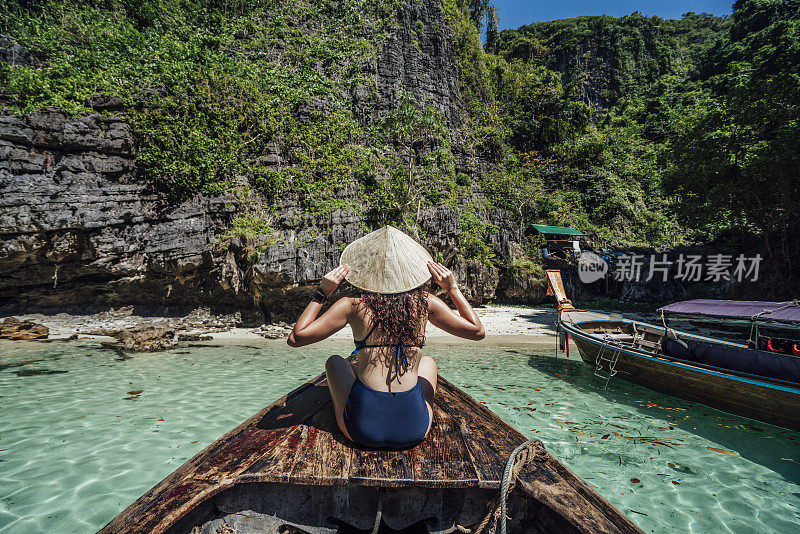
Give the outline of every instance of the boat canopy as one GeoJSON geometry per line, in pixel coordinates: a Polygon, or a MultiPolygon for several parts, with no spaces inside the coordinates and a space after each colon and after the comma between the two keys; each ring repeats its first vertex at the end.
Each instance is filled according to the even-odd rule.
{"type": "Polygon", "coordinates": [[[787,323],[800,326],[800,300],[780,302],[697,299],[674,303],[658,309],[666,314],[702,316],[738,320],[787,323]]]}
{"type": "Polygon", "coordinates": [[[536,224],[532,224],[531,226],[538,231],[543,234],[555,235],[574,236],[584,236],[585,234],[578,230],[568,227],[552,226],[536,224]]]}

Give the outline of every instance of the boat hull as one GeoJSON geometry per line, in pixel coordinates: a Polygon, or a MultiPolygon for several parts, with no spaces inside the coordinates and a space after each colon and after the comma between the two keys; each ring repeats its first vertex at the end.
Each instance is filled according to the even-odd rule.
{"type": "MultiPolygon", "coordinates": [[[[720,410],[794,430],[800,430],[800,389],[748,378],[673,361],[661,355],[640,350],[627,349],[620,351],[615,367],[617,377],[663,393],[698,402],[720,410]]],[[[599,353],[603,351],[607,354],[618,350],[618,346],[606,343],[598,337],[585,333],[580,326],[568,321],[560,321],[561,327],[567,331],[577,347],[583,361],[594,367],[599,353]]],[[[608,364],[602,364],[601,369],[608,371],[608,364]]]]}
{"type": "Polygon", "coordinates": [[[540,532],[640,534],[640,529],[549,453],[538,440],[530,440],[454,385],[439,376],[435,400],[434,421],[429,436],[414,448],[403,450],[364,449],[348,441],[337,427],[325,376],[320,375],[267,407],[207,447],[133,503],[99,532],[103,534],[165,533],[208,534],[223,532],[262,532],[282,534],[319,534],[371,532],[381,509],[379,531],[448,533],[485,524],[481,532],[492,534],[499,526],[499,492],[507,460],[514,450],[520,450],[509,479],[515,483],[508,496],[509,534],[532,534],[540,532]]]}
{"type": "MultiPolygon", "coordinates": [[[[225,531],[224,524],[235,532],[253,532],[279,534],[295,533],[333,534],[339,532],[372,532],[377,518],[382,532],[399,531],[425,533],[457,532],[457,525],[477,525],[487,514],[488,504],[496,500],[498,491],[479,488],[384,488],[371,486],[343,485],[333,487],[276,483],[251,483],[237,485],[205,502],[168,530],[166,534],[216,534],[225,531]]],[[[592,528],[578,528],[563,517],[549,512],[546,506],[519,488],[512,491],[507,500],[510,533],[562,532],[566,533],[591,532],[592,528]]],[[[499,527],[493,517],[487,525],[486,534],[491,534],[499,527]]]]}

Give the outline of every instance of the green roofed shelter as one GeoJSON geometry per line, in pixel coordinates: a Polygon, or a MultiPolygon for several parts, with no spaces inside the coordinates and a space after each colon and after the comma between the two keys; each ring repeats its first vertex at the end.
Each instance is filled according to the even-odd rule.
{"type": "Polygon", "coordinates": [[[584,236],[585,234],[578,230],[568,227],[552,226],[536,224],[532,224],[532,227],[538,231],[543,234],[555,235],[574,236],[584,236]]]}

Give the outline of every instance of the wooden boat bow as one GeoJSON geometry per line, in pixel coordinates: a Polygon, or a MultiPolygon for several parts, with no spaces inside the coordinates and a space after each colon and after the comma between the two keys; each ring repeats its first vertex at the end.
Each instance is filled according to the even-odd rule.
{"type": "MultiPolygon", "coordinates": [[[[407,514],[424,516],[429,512],[419,509],[429,505],[434,494],[442,501],[452,500],[466,490],[482,509],[491,496],[497,496],[506,462],[511,452],[528,438],[446,380],[439,377],[435,406],[434,423],[427,439],[409,450],[380,450],[357,448],[343,436],[336,424],[324,373],[274,402],[208,446],[133,503],[99,532],[103,534],[185,532],[203,515],[209,516],[214,499],[249,491],[310,495],[349,492],[349,499],[360,498],[368,517],[355,517],[348,507],[350,525],[363,529],[374,517],[378,487],[385,497],[384,511],[394,508],[400,513],[414,501],[419,504],[407,514]]],[[[532,502],[524,506],[546,509],[549,523],[565,525],[570,532],[639,532],[639,528],[546,451],[540,442],[517,478],[516,492],[532,502]]],[[[390,524],[391,513],[384,512],[384,519],[390,524]]],[[[403,527],[399,522],[391,528],[403,527]]]]}

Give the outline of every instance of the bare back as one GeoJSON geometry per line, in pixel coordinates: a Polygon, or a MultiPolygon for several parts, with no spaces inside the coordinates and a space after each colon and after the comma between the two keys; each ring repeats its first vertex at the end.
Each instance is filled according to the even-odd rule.
{"type": "MultiPolygon", "coordinates": [[[[402,348],[398,349],[398,341],[375,326],[371,311],[360,305],[360,298],[351,298],[354,309],[349,321],[354,335],[354,340],[364,341],[370,345],[385,345],[378,347],[366,347],[358,349],[358,379],[367,386],[378,391],[398,392],[410,390],[416,385],[418,378],[418,369],[422,352],[421,347],[404,344],[402,348]],[[397,350],[403,351],[405,357],[410,365],[406,368],[402,365],[398,365],[397,356],[397,350]]],[[[427,314],[419,319],[419,341],[423,341],[428,318],[427,314]]]]}

